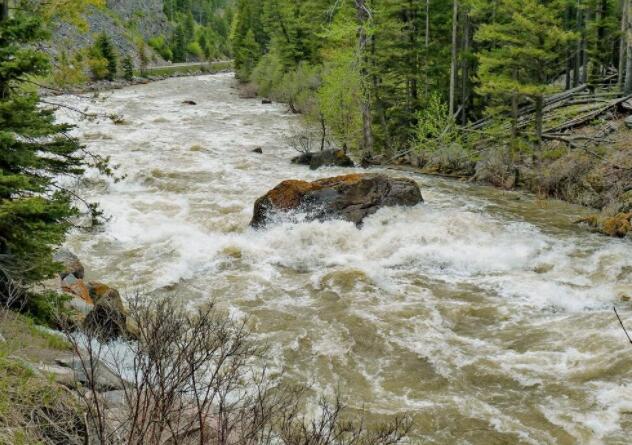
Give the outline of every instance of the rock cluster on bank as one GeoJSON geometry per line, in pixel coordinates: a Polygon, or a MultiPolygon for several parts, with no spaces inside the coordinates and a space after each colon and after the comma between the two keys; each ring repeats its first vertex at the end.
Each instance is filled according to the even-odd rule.
{"type": "Polygon", "coordinates": [[[72,297],[70,304],[77,311],[77,319],[73,321],[83,329],[95,334],[103,340],[109,340],[121,337],[133,338],[137,335],[137,331],[128,317],[128,311],[119,291],[101,282],[84,280],[85,270],[79,258],[67,249],[60,249],[54,255],[54,260],[62,265],[64,269],[60,272],[61,290],[72,297]]]}
{"type": "Polygon", "coordinates": [[[395,206],[414,206],[424,201],[416,181],[405,178],[394,178],[380,174],[352,174],[309,182],[297,180],[284,181],[256,201],[251,226],[257,228],[262,227],[274,220],[277,215],[298,211],[304,214],[306,220],[342,219],[360,225],[364,218],[376,212],[382,207],[395,206]]]}
{"type": "Polygon", "coordinates": [[[318,152],[307,152],[295,157],[291,161],[293,164],[306,165],[310,167],[310,169],[314,170],[324,166],[350,167],[354,167],[354,163],[343,150],[325,150],[318,152]]]}

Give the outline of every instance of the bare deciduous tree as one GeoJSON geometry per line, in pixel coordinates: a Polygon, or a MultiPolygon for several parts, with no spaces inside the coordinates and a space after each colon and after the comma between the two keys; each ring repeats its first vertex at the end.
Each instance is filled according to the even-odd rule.
{"type": "Polygon", "coordinates": [[[244,321],[238,322],[224,314],[213,302],[190,311],[172,298],[143,299],[138,296],[131,300],[128,318],[138,331],[137,341],[123,344],[124,352],[106,357],[106,350],[98,341],[98,333],[68,334],[80,359],[88,390],[85,397],[88,429],[91,433],[91,443],[138,445],[142,444],[259,445],[391,445],[400,442],[410,429],[411,423],[407,416],[397,418],[391,423],[371,430],[361,421],[352,421],[345,415],[346,407],[339,396],[331,405],[323,398],[320,403],[318,416],[310,418],[302,414],[306,398],[306,388],[282,384],[280,378],[272,379],[265,365],[266,348],[253,341],[244,321]],[[125,402],[123,411],[112,417],[99,393],[98,372],[103,367],[106,360],[112,371],[120,380],[125,402]]]}

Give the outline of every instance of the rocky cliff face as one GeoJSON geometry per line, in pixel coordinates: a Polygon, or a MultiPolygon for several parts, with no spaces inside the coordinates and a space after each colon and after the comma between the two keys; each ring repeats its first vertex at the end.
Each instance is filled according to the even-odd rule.
{"type": "MultiPolygon", "coordinates": [[[[92,7],[87,10],[84,17],[88,27],[87,31],[80,29],[73,24],[61,21],[54,24],[52,28],[52,38],[48,49],[52,56],[57,56],[62,50],[69,51],[76,51],[87,47],[93,44],[96,35],[103,32],[109,35],[121,55],[130,55],[139,63],[138,48],[134,38],[142,36],[146,40],[152,37],[169,34],[170,26],[166,16],[163,11],[163,0],[107,0],[107,8],[101,9],[92,7]]],[[[158,63],[165,62],[156,54],[150,53],[153,60],[158,63]]],[[[150,48],[146,49],[151,52],[150,48]]]]}
{"type": "Polygon", "coordinates": [[[169,32],[170,28],[166,17],[164,13],[164,4],[163,0],[107,0],[107,6],[110,11],[117,14],[123,21],[131,25],[147,39],[159,35],[163,35],[169,32]]]}

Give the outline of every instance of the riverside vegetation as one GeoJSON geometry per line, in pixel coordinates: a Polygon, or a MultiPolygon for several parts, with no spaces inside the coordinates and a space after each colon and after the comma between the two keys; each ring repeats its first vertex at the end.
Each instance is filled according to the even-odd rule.
{"type": "Polygon", "coordinates": [[[403,163],[422,168],[426,172],[466,177],[505,188],[525,188],[543,197],[555,197],[604,211],[589,222],[618,237],[630,230],[632,173],[629,130],[622,120],[631,112],[632,76],[632,10],[627,1],[609,0],[554,1],[522,0],[467,0],[443,2],[396,0],[302,0],[237,0],[232,36],[236,73],[249,90],[288,104],[291,110],[301,113],[310,130],[306,136],[315,148],[327,142],[354,152],[367,163],[403,163]]]}
{"type": "MultiPolygon", "coordinates": [[[[307,416],[304,403],[310,388],[285,386],[266,370],[267,351],[250,336],[245,323],[231,318],[211,303],[188,311],[177,301],[164,298],[123,300],[117,291],[97,282],[83,283],[83,268],[77,258],[58,249],[68,232],[84,221],[96,225],[105,218],[97,205],[85,200],[67,185],[68,178],[81,179],[88,168],[114,178],[117,173],[109,159],[89,150],[69,134],[73,127],[55,122],[54,110],[35,93],[43,78],[76,84],[88,75],[96,79],[132,78],[148,62],[145,44],[161,58],[176,61],[232,56],[244,89],[286,103],[310,129],[296,138],[318,149],[333,147],[359,158],[364,164],[407,163],[425,170],[485,181],[504,188],[525,187],[543,195],[557,197],[604,210],[601,215],[581,219],[613,236],[626,237],[632,229],[632,164],[626,124],[632,81],[632,7],[625,0],[620,9],[613,1],[541,2],[531,0],[467,1],[450,3],[353,0],[164,2],[163,9],[171,30],[151,41],[139,40],[134,54],[123,54],[107,33],[98,33],[89,47],[76,54],[58,53],[55,66],[38,45],[48,37],[41,21],[67,20],[82,27],[84,9],[104,7],[99,1],[4,2],[0,11],[0,398],[0,443],[60,443],[375,444],[401,443],[413,427],[409,416],[396,416],[382,425],[366,425],[361,416],[348,412],[342,399],[321,400],[317,416],[307,416]],[[59,276],[64,290],[42,289],[41,282],[59,276]],[[117,338],[125,349],[118,356],[107,348],[117,338]],[[63,337],[40,326],[63,329],[63,337]]],[[[413,180],[392,180],[362,213],[345,218],[358,223],[387,200],[392,184],[403,184],[405,199],[397,203],[413,206],[423,200],[413,180]]],[[[328,185],[328,181],[284,183],[299,188],[295,201],[328,185]]],[[[353,175],[334,179],[341,188],[364,181],[383,182],[385,177],[353,175]]]]}

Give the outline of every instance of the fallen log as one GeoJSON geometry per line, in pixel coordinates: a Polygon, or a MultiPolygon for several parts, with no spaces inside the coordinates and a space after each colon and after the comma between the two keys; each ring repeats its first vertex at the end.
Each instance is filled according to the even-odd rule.
{"type": "Polygon", "coordinates": [[[552,128],[546,129],[544,133],[554,133],[569,129],[574,128],[583,124],[597,117],[607,111],[632,98],[632,95],[629,95],[610,102],[607,105],[599,107],[595,110],[580,116],[572,119],[552,128]]]}

